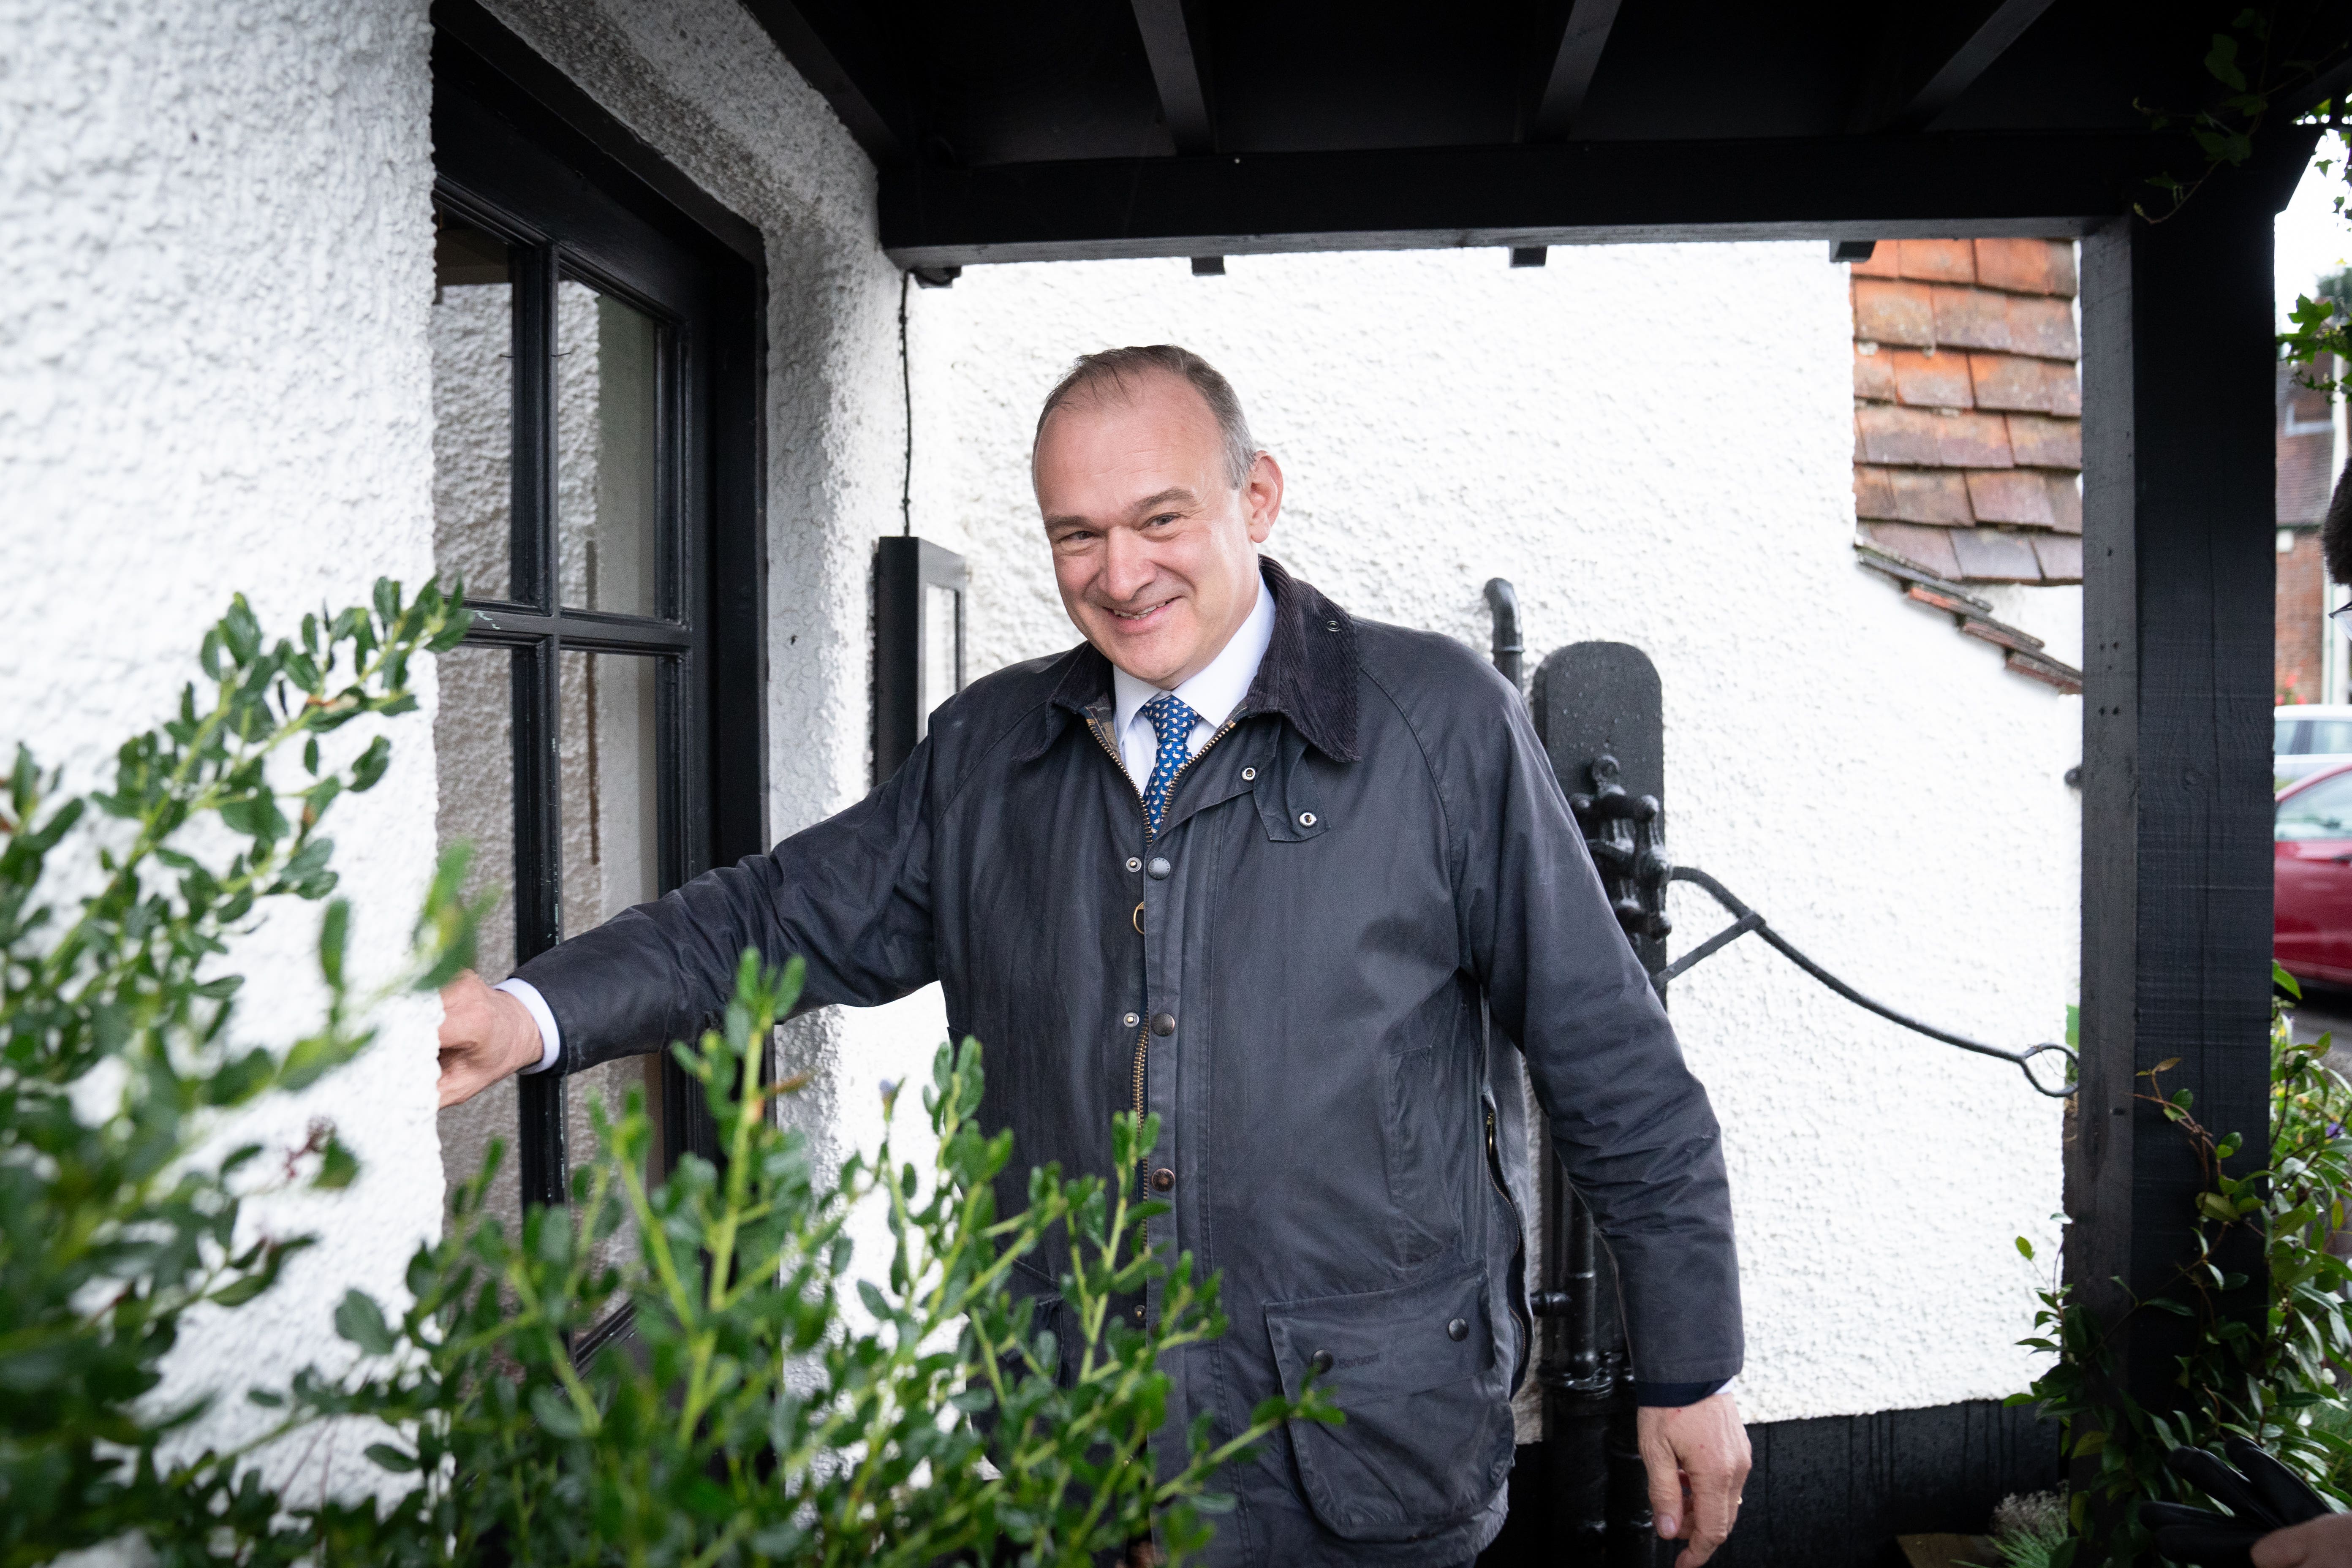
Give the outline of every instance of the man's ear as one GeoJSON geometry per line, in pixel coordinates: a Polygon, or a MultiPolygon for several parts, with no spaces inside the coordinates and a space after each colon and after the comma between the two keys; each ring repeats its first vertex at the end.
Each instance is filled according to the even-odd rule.
{"type": "Polygon", "coordinates": [[[1267,452],[1258,452],[1242,488],[1242,498],[1250,540],[1261,545],[1266,541],[1279,514],[1284,490],[1284,477],[1276,460],[1267,452]]]}

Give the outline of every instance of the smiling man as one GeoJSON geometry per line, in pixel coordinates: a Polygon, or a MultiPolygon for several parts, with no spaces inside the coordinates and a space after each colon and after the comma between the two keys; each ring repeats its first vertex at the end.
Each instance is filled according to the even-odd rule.
{"type": "MultiPolygon", "coordinates": [[[[1032,472],[1061,597],[1085,644],[987,677],[941,707],[907,764],[859,805],[536,958],[495,992],[467,974],[446,991],[441,1048],[445,1105],[517,1070],[573,1070],[689,1036],[725,1003],[741,949],[806,960],[804,1005],[877,1005],[939,980],[952,1029],[988,1045],[985,1121],[1015,1132],[1017,1163],[1108,1170],[1112,1113],[1136,1107],[1161,1117],[1161,1139],[1135,1177],[1170,1205],[1150,1237],[1223,1274],[1229,1332],[1173,1359],[1170,1435],[1204,1415],[1220,1434],[1244,1428],[1256,1402],[1318,1373],[1349,1420],[1294,1428],[1227,1477],[1237,1501],[1206,1557],[1217,1565],[1467,1564],[1500,1528],[1514,1439],[1510,1398],[1529,1354],[1522,1226],[1497,1151],[1496,1094],[1517,1094],[1517,1045],[1570,1171],[1613,1249],[1631,1333],[1654,1512],[1685,1567],[1706,1562],[1736,1517],[1748,1447],[1727,1393],[1743,1353],[1736,1258],[1717,1124],[1604,897],[1517,693],[1454,639],[1359,620],[1258,553],[1280,515],[1283,472],[1252,440],[1232,387],[1199,356],[1164,344],[1085,356],[1045,402],[1032,472]]],[[[1022,1285],[1053,1310],[1053,1279],[1029,1269],[1022,1285]]]]}

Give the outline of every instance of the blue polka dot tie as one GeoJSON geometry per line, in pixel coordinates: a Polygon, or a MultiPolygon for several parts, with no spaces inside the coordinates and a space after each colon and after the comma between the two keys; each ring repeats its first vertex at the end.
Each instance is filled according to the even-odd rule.
{"type": "Polygon", "coordinates": [[[1156,835],[1177,773],[1188,759],[1188,742],[1198,715],[1171,693],[1164,692],[1145,704],[1139,710],[1151,725],[1159,745],[1154,766],[1141,795],[1150,830],[1156,835]]]}

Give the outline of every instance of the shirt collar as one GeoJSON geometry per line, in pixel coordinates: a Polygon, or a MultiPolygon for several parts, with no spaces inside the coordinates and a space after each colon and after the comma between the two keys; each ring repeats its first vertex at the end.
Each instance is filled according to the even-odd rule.
{"type": "MultiPolygon", "coordinates": [[[[1272,591],[1263,580],[1255,583],[1256,596],[1249,616],[1206,667],[1172,689],[1174,695],[1212,728],[1223,724],[1249,693],[1274,633],[1276,619],[1272,591]]],[[[1161,689],[1113,666],[1113,734],[1122,734],[1146,703],[1160,694],[1161,689]]]]}

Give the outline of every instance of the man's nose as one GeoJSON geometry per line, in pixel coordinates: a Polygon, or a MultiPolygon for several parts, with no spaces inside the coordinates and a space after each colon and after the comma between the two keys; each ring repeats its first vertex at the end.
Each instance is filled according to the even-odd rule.
{"type": "Polygon", "coordinates": [[[1131,529],[1113,528],[1107,532],[1102,582],[1105,593],[1115,601],[1127,601],[1149,587],[1155,577],[1157,569],[1149,544],[1131,529]]]}

